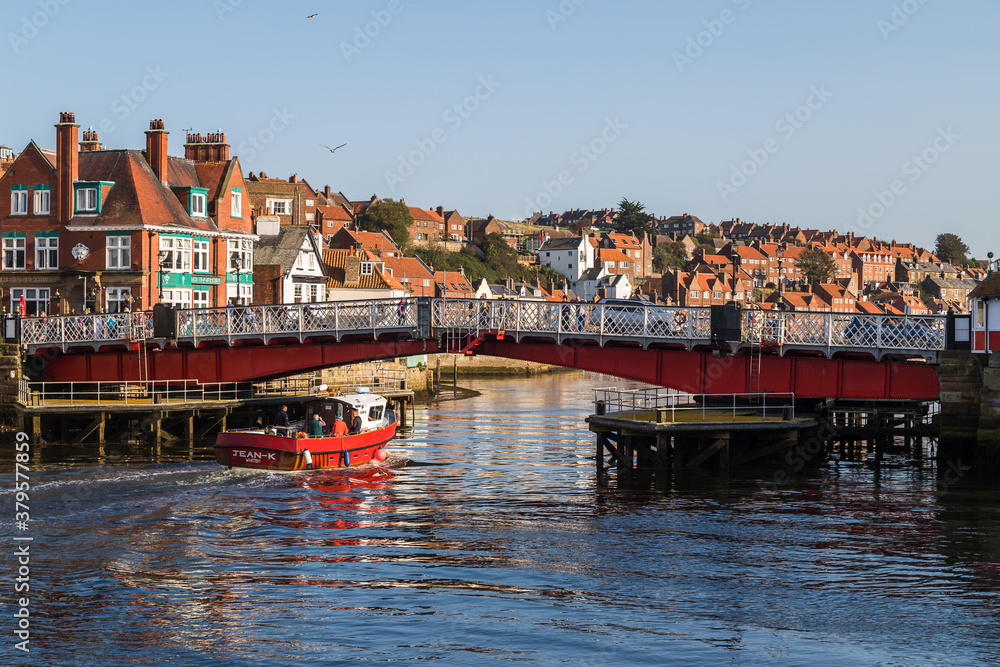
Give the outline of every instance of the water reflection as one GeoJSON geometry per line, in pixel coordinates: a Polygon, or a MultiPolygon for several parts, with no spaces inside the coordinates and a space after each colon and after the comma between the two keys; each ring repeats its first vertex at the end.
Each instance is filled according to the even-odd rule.
{"type": "Polygon", "coordinates": [[[595,484],[592,436],[581,421],[590,409],[590,387],[609,380],[573,376],[483,383],[480,396],[417,407],[415,428],[393,443],[391,465],[359,471],[314,471],[286,476],[219,468],[208,443],[153,451],[108,449],[103,462],[82,448],[45,451],[32,480],[32,508],[39,520],[33,571],[38,573],[38,646],[46,664],[123,664],[286,664],[438,659],[467,665],[503,661],[585,664],[663,664],[666,655],[679,663],[906,664],[988,663],[1000,652],[997,618],[1000,551],[1000,493],[967,477],[943,493],[934,474],[921,467],[889,468],[877,476],[862,466],[829,464],[776,486],[772,471],[735,471],[728,477],[705,471],[682,471],[659,477],[614,477],[606,488],[595,484]]]}

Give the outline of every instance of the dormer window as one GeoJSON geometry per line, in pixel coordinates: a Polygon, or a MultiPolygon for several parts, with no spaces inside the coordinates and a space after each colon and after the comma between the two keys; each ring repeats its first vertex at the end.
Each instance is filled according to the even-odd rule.
{"type": "Polygon", "coordinates": [[[190,201],[190,214],[194,217],[206,217],[206,210],[207,198],[206,194],[196,192],[192,189],[190,201]]]}
{"type": "Polygon", "coordinates": [[[97,212],[97,188],[81,188],[76,191],[76,212],[97,212]]]}
{"type": "Polygon", "coordinates": [[[361,262],[360,267],[360,275],[369,276],[374,275],[374,262],[361,262]]]}

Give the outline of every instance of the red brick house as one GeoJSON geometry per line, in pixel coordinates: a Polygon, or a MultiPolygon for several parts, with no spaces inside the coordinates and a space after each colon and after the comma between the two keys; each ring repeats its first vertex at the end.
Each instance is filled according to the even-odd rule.
{"type": "Polygon", "coordinates": [[[247,178],[248,195],[253,206],[255,216],[278,216],[281,226],[315,224],[318,194],[305,180],[299,179],[296,173],[287,179],[269,178],[263,171],[256,175],[251,172],[247,178]]]}
{"type": "Polygon", "coordinates": [[[3,241],[3,265],[0,284],[5,309],[24,298],[27,314],[83,312],[84,308],[99,312],[147,309],[159,301],[180,307],[206,307],[226,304],[229,298],[252,298],[252,260],[254,241],[251,207],[237,157],[230,159],[224,133],[188,136],[184,159],[167,156],[167,133],[162,120],[152,120],[146,135],[146,150],[104,150],[94,130],[84,131],[82,142],[74,113],[61,113],[56,129],[56,151],[41,149],[32,141],[0,179],[0,189],[11,195],[0,199],[0,231],[3,241]]]}

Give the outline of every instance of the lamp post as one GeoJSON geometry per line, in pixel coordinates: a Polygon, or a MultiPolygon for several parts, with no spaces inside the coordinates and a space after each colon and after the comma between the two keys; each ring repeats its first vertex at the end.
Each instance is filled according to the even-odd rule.
{"type": "Polygon", "coordinates": [[[160,250],[157,255],[159,272],[158,270],[158,303],[162,304],[163,298],[163,275],[166,262],[168,256],[168,252],[164,250],[160,250]]]}

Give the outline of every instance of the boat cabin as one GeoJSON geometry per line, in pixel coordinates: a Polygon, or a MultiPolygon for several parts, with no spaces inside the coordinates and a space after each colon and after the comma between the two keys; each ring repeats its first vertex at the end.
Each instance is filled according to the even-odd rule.
{"type": "Polygon", "coordinates": [[[336,396],[322,397],[305,404],[307,417],[305,422],[307,425],[311,414],[318,413],[326,425],[324,431],[328,433],[332,431],[333,425],[339,415],[350,427],[351,419],[351,409],[357,409],[362,421],[362,432],[386,425],[385,416],[387,403],[387,399],[381,396],[371,394],[365,389],[360,388],[353,393],[336,396]]]}
{"type": "Polygon", "coordinates": [[[1000,351],[1000,272],[994,271],[981,283],[968,294],[971,317],[971,352],[991,352],[1000,351]]]}

